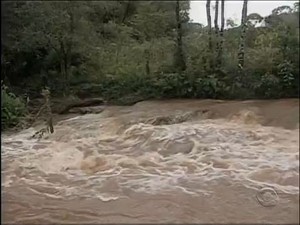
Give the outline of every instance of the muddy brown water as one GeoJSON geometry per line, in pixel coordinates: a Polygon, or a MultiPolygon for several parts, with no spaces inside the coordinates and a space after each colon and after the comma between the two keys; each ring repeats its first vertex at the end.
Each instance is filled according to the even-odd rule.
{"type": "Polygon", "coordinates": [[[32,128],[13,134],[2,134],[1,160],[2,164],[2,222],[22,224],[111,223],[282,223],[299,223],[299,99],[284,99],[282,100],[253,101],[182,100],[162,101],[148,101],[125,107],[109,106],[102,113],[77,116],[59,121],[55,128],[55,133],[40,140],[33,140],[29,138],[37,128],[32,128]]]}

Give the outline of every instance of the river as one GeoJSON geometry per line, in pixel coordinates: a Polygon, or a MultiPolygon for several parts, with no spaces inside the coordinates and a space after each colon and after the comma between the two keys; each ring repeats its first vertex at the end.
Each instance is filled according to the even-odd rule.
{"type": "Polygon", "coordinates": [[[29,138],[37,128],[30,128],[14,134],[2,134],[1,146],[2,180],[2,222],[22,224],[113,223],[238,223],[299,223],[299,99],[283,99],[281,100],[230,101],[208,100],[179,100],[147,101],[138,103],[133,106],[107,106],[101,114],[75,115],[56,124],[54,134],[48,135],[39,140],[29,138]]]}

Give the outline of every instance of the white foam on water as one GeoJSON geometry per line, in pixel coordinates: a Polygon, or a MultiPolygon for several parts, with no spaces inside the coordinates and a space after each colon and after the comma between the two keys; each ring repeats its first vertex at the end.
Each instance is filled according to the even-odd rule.
{"type": "MultiPolygon", "coordinates": [[[[175,189],[194,195],[201,192],[206,194],[210,191],[201,189],[203,183],[221,179],[226,179],[231,182],[237,182],[252,188],[257,188],[267,184],[286,193],[299,194],[297,183],[293,181],[299,177],[299,129],[291,130],[286,130],[282,128],[264,127],[256,123],[247,124],[240,122],[236,116],[232,122],[224,119],[212,120],[203,120],[166,125],[154,125],[142,123],[133,124],[120,132],[119,122],[115,119],[97,115],[85,115],[62,121],[57,125],[55,133],[46,140],[40,140],[28,139],[35,129],[28,129],[12,136],[2,136],[2,161],[5,166],[4,175],[6,179],[2,185],[8,187],[21,181],[31,185],[50,187],[59,190],[57,194],[46,194],[52,198],[59,198],[59,195],[70,197],[77,195],[89,197],[96,197],[104,201],[118,200],[119,195],[111,195],[98,192],[108,178],[116,178],[121,188],[129,188],[137,192],[157,193],[175,189]],[[181,183],[181,179],[192,180],[199,183],[198,187],[193,188],[181,183]],[[12,177],[21,169],[21,179],[16,179],[12,177]],[[46,176],[55,176],[56,181],[47,181],[46,176]],[[272,168],[275,172],[267,172],[266,168],[272,168]],[[102,124],[111,124],[112,128],[107,126],[102,124]],[[276,171],[281,180],[275,176],[276,171]],[[118,129],[118,136],[114,129],[118,129]],[[71,186],[77,181],[76,186],[71,186]],[[168,147],[171,142],[172,147],[168,147]]],[[[244,114],[249,117],[254,115],[244,114]]]]}

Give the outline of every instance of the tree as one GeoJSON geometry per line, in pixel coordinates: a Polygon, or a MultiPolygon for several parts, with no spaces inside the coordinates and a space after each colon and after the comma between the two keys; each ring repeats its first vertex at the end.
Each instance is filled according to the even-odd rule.
{"type": "Polygon", "coordinates": [[[244,0],[243,3],[242,15],[241,22],[241,29],[240,42],[238,54],[238,65],[240,69],[243,69],[244,65],[244,54],[245,54],[244,50],[245,44],[245,40],[247,25],[247,8],[248,0],[244,0]]]}
{"type": "Polygon", "coordinates": [[[211,4],[211,0],[207,0],[206,5],[207,22],[208,26],[207,24],[208,30],[208,51],[209,51],[207,55],[209,56],[209,69],[212,69],[213,61],[212,55],[211,53],[213,52],[212,43],[212,27],[211,14],[210,10],[211,4]]]}
{"type": "Polygon", "coordinates": [[[260,15],[257,13],[253,13],[248,15],[246,21],[247,19],[247,26],[254,26],[258,23],[262,22],[262,21],[264,18],[260,15]]]}
{"type": "Polygon", "coordinates": [[[135,38],[138,43],[133,44],[135,49],[140,49],[144,54],[139,58],[144,61],[142,67],[146,74],[154,73],[161,67],[168,68],[167,71],[174,70],[182,70],[185,66],[185,60],[183,48],[183,38],[185,31],[184,26],[188,23],[189,19],[188,15],[189,3],[188,1],[179,1],[179,8],[175,0],[174,2],[144,1],[146,2],[140,2],[136,7],[136,14],[127,20],[128,27],[132,27],[133,29],[132,34],[128,34],[135,38]],[[163,60],[156,56],[169,54],[173,56],[166,57],[168,58],[171,64],[169,65],[160,65],[162,64],[166,64],[167,60],[163,60]],[[164,48],[158,47],[163,44],[165,44],[164,48]],[[140,48],[136,47],[141,44],[140,48]]]}
{"type": "MultiPolygon", "coordinates": [[[[84,14],[86,13],[84,4],[79,4],[76,2],[27,2],[17,7],[14,11],[23,24],[15,33],[8,33],[17,37],[19,37],[14,42],[14,48],[9,47],[12,51],[17,52],[13,49],[17,49],[24,54],[32,54],[33,60],[36,64],[32,65],[38,67],[38,71],[35,73],[47,74],[47,70],[52,66],[58,67],[64,84],[64,91],[68,92],[69,81],[71,73],[72,56],[74,55],[74,46],[79,43],[84,43],[88,45],[91,34],[89,38],[83,37],[85,32],[89,28],[83,19],[84,14]],[[48,19],[37,20],[41,15],[48,19]],[[47,61],[51,58],[51,62],[47,61]],[[54,60],[56,65],[53,65],[54,60]]],[[[28,59],[24,62],[28,65],[30,61],[28,59]]],[[[10,18],[14,18],[12,14],[10,18]]],[[[79,45],[76,49],[80,49],[79,45]]]]}
{"type": "Polygon", "coordinates": [[[294,3],[293,12],[299,12],[299,1],[294,3]]]}
{"type": "MultiPolygon", "coordinates": [[[[298,63],[299,51],[299,13],[296,5],[291,12],[286,7],[279,7],[269,16],[262,19],[266,21],[266,27],[252,26],[263,18],[257,13],[247,15],[247,6],[244,1],[242,25],[238,28],[232,19],[224,20],[225,0],[213,0],[215,10],[211,16],[211,0],[206,0],[207,24],[206,28],[200,24],[190,23],[188,13],[189,1],[110,1],[62,2],[2,2],[2,21],[2,79],[6,79],[5,83],[21,92],[30,87],[33,93],[39,93],[42,86],[48,83],[53,94],[61,95],[63,91],[80,89],[83,82],[88,85],[97,84],[97,89],[86,91],[86,97],[91,93],[116,98],[132,93],[144,96],[180,96],[206,97],[229,96],[236,96],[227,89],[236,74],[238,62],[243,70],[237,70],[249,74],[247,82],[238,82],[243,85],[250,84],[244,90],[255,96],[256,87],[261,87],[260,92],[264,97],[264,90],[280,80],[296,80],[299,75],[298,63]],[[215,72],[223,72],[221,76],[214,76],[215,72]],[[266,73],[273,74],[271,78],[266,73]]],[[[286,91],[291,85],[288,81],[285,85],[286,91]]],[[[294,93],[296,84],[290,88],[294,93]]]]}
{"type": "Polygon", "coordinates": [[[236,27],[237,25],[232,18],[228,18],[227,20],[226,18],[226,26],[232,28],[236,27]]]}
{"type": "Polygon", "coordinates": [[[216,0],[215,3],[215,10],[214,25],[216,37],[218,36],[219,28],[218,24],[219,8],[219,0],[216,0]]]}
{"type": "Polygon", "coordinates": [[[215,37],[215,50],[214,61],[215,61],[214,65],[214,69],[216,69],[217,63],[217,59],[218,55],[217,57],[219,50],[219,28],[218,24],[219,8],[219,0],[216,0],[215,3],[215,16],[214,21],[215,37]]]}
{"type": "Polygon", "coordinates": [[[184,71],[186,68],[186,64],[184,58],[183,50],[182,37],[183,36],[182,29],[182,24],[180,14],[180,5],[179,0],[176,0],[176,7],[175,11],[176,15],[177,31],[177,48],[175,58],[175,64],[179,70],[180,71],[184,71]]]}
{"type": "Polygon", "coordinates": [[[278,7],[272,10],[272,14],[277,15],[279,15],[283,13],[290,13],[292,12],[292,8],[289,6],[281,6],[279,7],[278,7]]]}
{"type": "Polygon", "coordinates": [[[222,63],[223,45],[224,39],[224,34],[225,18],[225,0],[221,0],[221,20],[220,37],[219,48],[217,54],[217,68],[219,69],[221,67],[222,63]]]}

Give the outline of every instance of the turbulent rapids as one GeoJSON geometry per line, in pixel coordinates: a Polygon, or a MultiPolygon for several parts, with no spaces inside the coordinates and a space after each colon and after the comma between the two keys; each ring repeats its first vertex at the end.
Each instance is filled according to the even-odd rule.
{"type": "Polygon", "coordinates": [[[7,223],[137,223],[298,223],[299,216],[299,100],[289,100],[257,101],[244,101],[183,100],[143,102],[127,107],[108,106],[102,113],[77,116],[57,122],[55,133],[38,140],[28,138],[36,131],[34,127],[19,133],[2,135],[2,222],[7,223]],[[263,204],[267,197],[272,198],[272,204],[263,204]],[[267,195],[258,197],[259,193],[267,195]]]}

